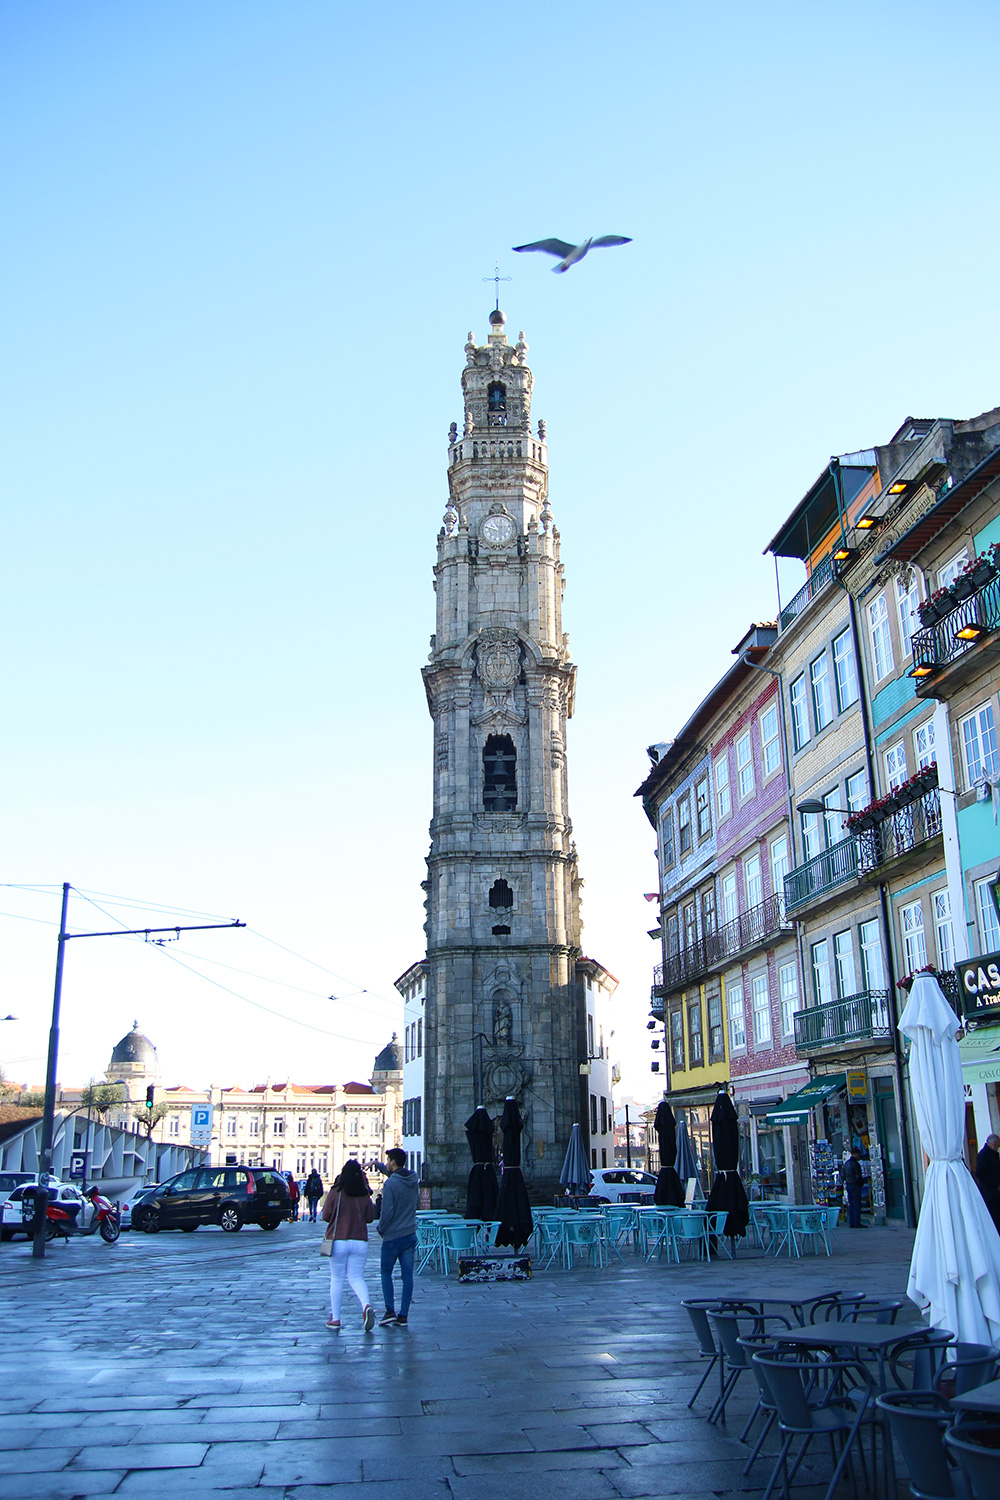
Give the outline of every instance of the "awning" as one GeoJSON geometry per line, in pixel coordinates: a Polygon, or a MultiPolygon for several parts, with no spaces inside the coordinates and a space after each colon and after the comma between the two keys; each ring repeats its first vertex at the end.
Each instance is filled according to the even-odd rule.
{"type": "Polygon", "coordinates": [[[846,1073],[820,1075],[809,1082],[805,1087],[789,1097],[765,1116],[767,1122],[780,1125],[788,1125],[805,1122],[813,1109],[836,1093],[846,1089],[846,1073]]]}

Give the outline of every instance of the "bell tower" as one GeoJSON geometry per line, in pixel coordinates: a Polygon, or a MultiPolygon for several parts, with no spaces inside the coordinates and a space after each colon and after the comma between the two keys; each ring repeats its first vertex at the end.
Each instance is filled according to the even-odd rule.
{"type": "Polygon", "coordinates": [[[485,346],[468,337],[463,374],[464,421],[450,428],[448,451],[449,500],[437,541],[436,626],[423,676],[433,727],[434,791],[426,887],[426,996],[424,1009],[423,1174],[435,1204],[463,1202],[470,1164],[463,1124],[479,1102],[497,1117],[508,1094],[517,1098],[525,1123],[522,1150],[524,1177],[535,1199],[556,1184],[573,1122],[587,1122],[587,1013],[583,979],[576,970],[581,954],[580,881],[569,813],[566,770],[566,723],[573,710],[575,672],[562,626],[563,571],[558,530],[549,505],[545,422],[531,426],[532,377],[523,333],[513,345],[506,338],[504,313],[496,309],[485,346]]]}

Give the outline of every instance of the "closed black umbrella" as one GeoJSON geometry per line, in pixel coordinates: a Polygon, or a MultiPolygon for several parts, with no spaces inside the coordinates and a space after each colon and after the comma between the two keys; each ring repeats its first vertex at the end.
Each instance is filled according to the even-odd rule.
{"type": "Polygon", "coordinates": [[[560,1183],[570,1195],[584,1195],[589,1194],[593,1181],[590,1167],[587,1162],[580,1123],[573,1123],[570,1140],[560,1176],[560,1183]]]}
{"type": "Polygon", "coordinates": [[[726,1238],[733,1239],[746,1235],[750,1217],[749,1205],[746,1192],[738,1171],[739,1157],[739,1127],[737,1113],[727,1090],[720,1090],[711,1114],[711,1136],[717,1174],[705,1207],[708,1212],[726,1212],[727,1216],[723,1232],[726,1238]]]}
{"type": "Polygon", "coordinates": [[[489,1221],[496,1219],[496,1207],[499,1188],[494,1161],[494,1123],[484,1106],[478,1106],[464,1124],[473,1162],[468,1182],[465,1218],[489,1221]]]}
{"type": "Polygon", "coordinates": [[[523,1127],[522,1118],[515,1099],[507,1097],[501,1118],[503,1165],[495,1216],[500,1223],[493,1243],[519,1249],[526,1244],[533,1231],[533,1221],[526,1188],[521,1171],[521,1135],[523,1127]]]}
{"type": "Polygon", "coordinates": [[[670,1104],[664,1099],[658,1105],[654,1119],[654,1128],[658,1138],[660,1166],[653,1198],[655,1205],[684,1207],[684,1192],[675,1165],[677,1151],[676,1144],[676,1123],[670,1104]]]}

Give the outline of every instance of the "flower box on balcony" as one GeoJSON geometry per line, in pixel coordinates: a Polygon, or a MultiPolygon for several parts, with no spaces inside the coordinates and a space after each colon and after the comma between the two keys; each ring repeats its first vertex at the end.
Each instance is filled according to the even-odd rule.
{"type": "Polygon", "coordinates": [[[974,560],[974,564],[963,574],[963,578],[968,578],[974,591],[986,585],[996,576],[997,569],[992,560],[984,556],[974,560]]]}
{"type": "Polygon", "coordinates": [[[926,627],[932,626],[944,617],[949,612],[947,608],[942,606],[937,599],[933,598],[920,602],[919,613],[921,623],[926,627]]]}
{"type": "Polygon", "coordinates": [[[962,601],[972,596],[978,585],[973,580],[973,575],[964,573],[956,578],[952,586],[952,592],[956,600],[962,601]]]}

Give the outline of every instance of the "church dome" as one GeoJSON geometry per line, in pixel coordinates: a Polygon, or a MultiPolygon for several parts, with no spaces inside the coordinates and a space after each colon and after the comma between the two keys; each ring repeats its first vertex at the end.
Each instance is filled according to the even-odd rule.
{"type": "Polygon", "coordinates": [[[373,1069],[374,1073],[400,1071],[402,1067],[402,1059],[395,1031],[390,1041],[380,1052],[376,1058],[373,1069]]]}
{"type": "Polygon", "coordinates": [[[132,1030],[123,1037],[114,1048],[111,1059],[111,1065],[120,1064],[138,1064],[155,1067],[156,1063],[156,1049],[146,1036],[138,1032],[138,1022],[134,1020],[132,1030]]]}

